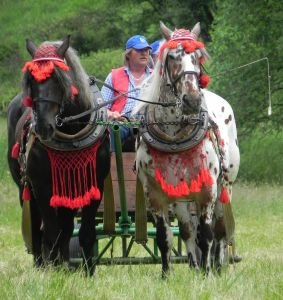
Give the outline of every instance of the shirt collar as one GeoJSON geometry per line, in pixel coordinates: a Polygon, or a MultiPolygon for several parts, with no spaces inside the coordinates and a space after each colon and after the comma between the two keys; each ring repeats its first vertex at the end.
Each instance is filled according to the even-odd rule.
{"type": "MultiPolygon", "coordinates": [[[[147,75],[148,75],[152,73],[152,69],[149,67],[147,65],[145,70],[147,75]]],[[[127,67],[126,65],[124,69],[128,76],[130,74],[130,70],[128,66],[127,67]]]]}

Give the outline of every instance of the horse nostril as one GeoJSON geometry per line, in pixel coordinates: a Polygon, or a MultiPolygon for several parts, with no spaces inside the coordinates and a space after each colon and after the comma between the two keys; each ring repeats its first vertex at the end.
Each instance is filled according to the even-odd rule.
{"type": "Polygon", "coordinates": [[[189,95],[184,94],[186,95],[183,95],[183,100],[182,98],[183,102],[185,102],[187,104],[189,104],[189,100],[190,100],[188,96],[189,95]]]}

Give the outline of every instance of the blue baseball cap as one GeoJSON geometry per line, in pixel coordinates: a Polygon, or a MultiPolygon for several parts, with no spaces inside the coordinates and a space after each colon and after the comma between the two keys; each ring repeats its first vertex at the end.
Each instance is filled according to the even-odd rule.
{"type": "Polygon", "coordinates": [[[150,52],[154,55],[158,54],[161,42],[160,40],[157,40],[150,45],[152,49],[152,52],[150,52]]]}
{"type": "Polygon", "coordinates": [[[145,37],[141,35],[135,35],[128,39],[127,43],[126,44],[126,49],[132,48],[135,49],[139,50],[142,49],[147,48],[151,49],[151,47],[148,43],[145,37]]]}

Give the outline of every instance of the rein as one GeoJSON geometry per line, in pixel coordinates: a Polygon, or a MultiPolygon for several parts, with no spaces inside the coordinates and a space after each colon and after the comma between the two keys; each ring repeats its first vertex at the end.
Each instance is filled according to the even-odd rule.
{"type": "MultiPolygon", "coordinates": [[[[110,100],[104,102],[100,104],[95,106],[92,108],[82,113],[76,115],[63,118],[63,119],[59,117],[56,118],[56,124],[59,128],[60,127],[65,123],[75,120],[79,119],[91,113],[100,109],[101,108],[113,103],[114,101],[120,97],[128,94],[133,91],[138,90],[136,89],[121,93],[120,92],[104,82],[95,77],[91,77],[92,85],[96,82],[102,83],[105,86],[115,92],[119,93],[118,95],[110,100]]],[[[128,99],[129,98],[142,102],[155,105],[160,105],[164,107],[176,106],[176,103],[173,102],[169,103],[163,103],[148,101],[138,98],[132,96],[128,96],[128,99]]]]}

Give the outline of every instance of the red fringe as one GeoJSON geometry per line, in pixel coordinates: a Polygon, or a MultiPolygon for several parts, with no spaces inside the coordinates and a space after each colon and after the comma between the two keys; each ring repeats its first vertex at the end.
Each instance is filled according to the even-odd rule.
{"type": "Polygon", "coordinates": [[[230,202],[230,198],[229,193],[227,189],[228,188],[223,187],[220,194],[220,202],[222,202],[224,204],[228,204],[230,202]]]}
{"type": "Polygon", "coordinates": [[[212,178],[208,170],[206,169],[201,169],[198,174],[196,179],[191,180],[190,187],[185,181],[181,181],[177,184],[179,185],[174,186],[171,184],[166,182],[162,174],[160,169],[155,169],[155,177],[156,181],[160,183],[161,188],[168,196],[173,197],[178,197],[187,196],[192,193],[196,193],[200,192],[202,187],[205,186],[210,186],[214,183],[212,178]]]}
{"type": "Polygon", "coordinates": [[[23,190],[22,196],[22,200],[25,201],[29,201],[31,200],[31,196],[29,187],[27,186],[25,186],[23,190]]]}
{"type": "Polygon", "coordinates": [[[62,62],[54,60],[54,61],[49,60],[46,60],[42,61],[30,61],[25,64],[22,70],[25,73],[28,69],[29,70],[35,79],[36,81],[40,82],[45,80],[51,76],[54,70],[55,65],[61,69],[65,71],[69,71],[69,66],[62,62]]]}
{"type": "Polygon", "coordinates": [[[209,187],[213,185],[214,181],[206,165],[206,156],[202,152],[202,142],[195,147],[189,150],[179,153],[178,155],[165,153],[150,147],[150,153],[153,159],[155,172],[155,180],[159,183],[162,190],[170,197],[181,197],[190,195],[192,193],[199,193],[203,187],[209,187]],[[168,175],[170,171],[171,176],[175,176],[178,180],[177,186],[165,181],[168,175]]]}
{"type": "Polygon", "coordinates": [[[89,148],[77,151],[65,152],[48,149],[48,153],[51,165],[52,177],[52,186],[53,194],[50,201],[50,205],[53,207],[63,206],[72,209],[76,209],[90,204],[94,200],[101,200],[101,193],[97,186],[96,175],[96,153],[100,144],[99,142],[89,148]]]}
{"type": "Polygon", "coordinates": [[[169,49],[173,49],[177,48],[177,45],[181,43],[185,51],[188,53],[194,52],[197,49],[204,48],[204,44],[201,42],[194,40],[169,40],[169,41],[163,44],[161,48],[159,53],[159,57],[160,59],[162,58],[164,49],[168,48],[169,49]]]}
{"type": "Polygon", "coordinates": [[[71,90],[72,98],[73,98],[78,95],[78,92],[77,88],[73,85],[71,85],[71,90]]]}
{"type": "Polygon", "coordinates": [[[28,107],[32,107],[33,105],[33,99],[29,96],[27,96],[23,98],[22,102],[23,106],[28,107]]]}
{"type": "Polygon", "coordinates": [[[11,151],[11,157],[14,159],[18,159],[20,150],[20,146],[19,142],[16,142],[13,147],[11,151]]]}
{"type": "Polygon", "coordinates": [[[98,188],[93,186],[92,186],[90,190],[85,193],[84,196],[80,196],[73,198],[68,197],[64,196],[54,195],[51,197],[50,204],[51,207],[56,207],[63,206],[72,209],[76,209],[80,207],[83,207],[90,204],[92,199],[96,200],[100,200],[101,194],[98,188]]]}

